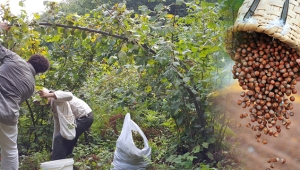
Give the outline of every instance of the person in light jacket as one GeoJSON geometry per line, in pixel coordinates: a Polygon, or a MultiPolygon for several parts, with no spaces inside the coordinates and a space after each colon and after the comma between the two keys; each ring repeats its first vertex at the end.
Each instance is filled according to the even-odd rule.
{"type": "MultiPolygon", "coordinates": [[[[20,105],[29,98],[34,93],[35,87],[35,75],[46,72],[50,67],[48,59],[41,55],[37,54],[31,56],[27,61],[25,60],[17,54],[11,51],[0,45],[0,135],[1,157],[1,170],[16,170],[19,168],[18,151],[17,145],[18,127],[17,128],[19,113],[20,105]]],[[[0,23],[0,30],[9,28],[6,23],[0,23]]]]}
{"type": "Polygon", "coordinates": [[[53,114],[54,120],[54,131],[53,136],[52,147],[51,160],[65,159],[69,155],[72,153],[75,146],[79,138],[82,133],[90,128],[92,124],[94,119],[93,115],[92,110],[87,103],[73,95],[71,92],[59,91],[50,91],[45,89],[38,92],[41,97],[48,99],[48,104],[51,108],[53,114]],[[62,118],[59,114],[65,115],[65,116],[69,114],[73,114],[76,120],[75,126],[76,130],[76,135],[74,139],[66,139],[61,133],[62,128],[68,127],[59,123],[64,123],[64,121],[60,120],[62,118]]]}

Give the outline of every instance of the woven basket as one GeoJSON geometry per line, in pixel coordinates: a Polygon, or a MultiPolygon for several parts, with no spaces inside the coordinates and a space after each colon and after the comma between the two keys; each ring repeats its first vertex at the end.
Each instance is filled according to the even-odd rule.
{"type": "Polygon", "coordinates": [[[245,0],[239,10],[237,16],[235,23],[228,31],[226,48],[229,55],[233,57],[235,48],[234,43],[238,37],[238,33],[243,31],[248,32],[254,32],[263,33],[277,39],[295,49],[300,56],[300,0],[245,0]]]}

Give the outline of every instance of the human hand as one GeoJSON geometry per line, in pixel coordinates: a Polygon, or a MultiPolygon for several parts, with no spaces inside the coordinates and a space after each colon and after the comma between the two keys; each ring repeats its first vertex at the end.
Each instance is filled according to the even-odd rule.
{"type": "Polygon", "coordinates": [[[39,93],[40,97],[44,98],[53,97],[53,93],[49,93],[48,91],[44,90],[40,90],[39,92],[38,90],[38,95],[39,93]]]}

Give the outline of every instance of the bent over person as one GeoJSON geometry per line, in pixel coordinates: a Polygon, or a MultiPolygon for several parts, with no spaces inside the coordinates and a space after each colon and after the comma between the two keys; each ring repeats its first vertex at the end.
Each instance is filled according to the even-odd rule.
{"type": "Polygon", "coordinates": [[[40,91],[39,90],[39,95],[44,98],[48,98],[48,104],[51,108],[53,114],[54,120],[54,128],[52,146],[51,160],[65,159],[69,155],[72,153],[75,146],[79,138],[82,133],[90,128],[92,124],[94,119],[93,115],[92,110],[87,103],[73,95],[71,92],[59,91],[49,91],[45,89],[40,91]],[[74,139],[68,140],[61,134],[61,130],[68,130],[63,128],[69,127],[64,123],[67,123],[63,120],[63,117],[58,115],[68,115],[69,113],[73,114],[76,120],[75,122],[76,136],[74,136],[74,139]]]}
{"type": "Polygon", "coordinates": [[[11,51],[0,45],[0,135],[1,157],[1,169],[6,170],[17,170],[19,165],[18,155],[17,140],[18,131],[17,126],[19,114],[20,105],[26,100],[31,97],[34,92],[35,88],[35,75],[41,73],[46,72],[49,67],[49,63],[48,59],[41,55],[36,54],[31,56],[28,61],[26,61],[18,55],[11,51]]]}

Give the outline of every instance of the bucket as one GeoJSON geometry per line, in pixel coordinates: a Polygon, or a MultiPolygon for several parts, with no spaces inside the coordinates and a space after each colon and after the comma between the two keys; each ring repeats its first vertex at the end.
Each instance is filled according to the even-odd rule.
{"type": "Polygon", "coordinates": [[[74,162],[73,158],[66,158],[68,159],[63,159],[51,161],[41,163],[40,168],[43,170],[73,170],[73,166],[74,162]]]}

